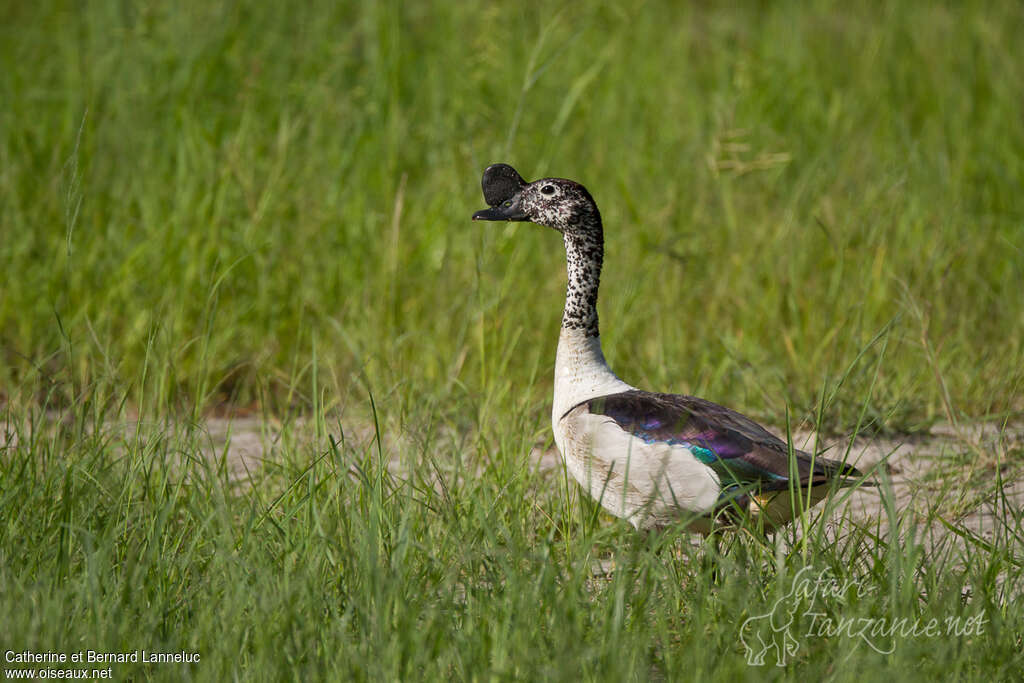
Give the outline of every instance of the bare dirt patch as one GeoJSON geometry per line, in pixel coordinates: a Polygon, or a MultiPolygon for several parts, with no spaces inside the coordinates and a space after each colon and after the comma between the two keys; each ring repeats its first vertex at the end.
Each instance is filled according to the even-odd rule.
{"type": "MultiPolygon", "coordinates": [[[[845,438],[821,438],[820,446],[828,458],[845,459],[873,477],[886,492],[891,490],[892,508],[901,513],[914,513],[925,519],[929,510],[938,511],[943,520],[977,535],[980,539],[991,539],[1004,515],[1000,513],[1001,505],[1024,509],[1024,425],[1001,426],[989,424],[958,426],[938,424],[927,434],[897,436],[845,438]]],[[[223,458],[234,478],[243,479],[260,467],[278,438],[276,430],[252,418],[230,421],[213,418],[204,425],[209,435],[210,457],[223,458]]],[[[882,495],[877,489],[865,488],[852,494],[848,505],[842,506],[838,514],[851,514],[862,519],[886,517],[882,495]]],[[[529,460],[543,477],[559,476],[562,461],[554,447],[532,449],[529,460]]],[[[371,424],[346,428],[349,440],[372,449],[375,433],[371,424]]],[[[412,446],[406,438],[385,438],[383,454],[396,454],[412,446]]],[[[794,433],[794,445],[812,452],[816,443],[814,432],[794,433]]],[[[407,474],[397,455],[389,457],[388,470],[400,479],[407,474]]],[[[292,428],[302,430],[301,424],[292,428]]]]}
{"type": "MultiPolygon", "coordinates": [[[[862,519],[883,519],[887,516],[885,497],[891,494],[891,508],[901,514],[917,515],[921,520],[930,519],[937,536],[947,536],[953,526],[959,535],[974,535],[983,542],[993,538],[1007,518],[1006,509],[1024,510],[1024,424],[1000,425],[981,423],[968,425],[938,424],[926,434],[848,438],[822,437],[817,444],[827,458],[848,460],[881,484],[880,488],[865,488],[853,492],[847,505],[840,506],[835,516],[849,515],[862,519]]],[[[255,417],[230,418],[210,418],[191,428],[203,457],[214,466],[225,468],[230,481],[246,487],[261,470],[281,457],[283,441],[307,445],[311,456],[329,447],[325,436],[317,437],[313,424],[297,419],[285,425],[255,417]]],[[[408,461],[404,455],[417,449],[410,437],[385,433],[379,449],[388,459],[388,471],[399,480],[408,476],[408,461]]],[[[341,421],[348,446],[377,455],[376,432],[372,423],[341,421]]],[[[536,447],[528,454],[531,464],[543,478],[560,477],[561,459],[554,447],[536,447]]],[[[0,421],[0,452],[10,452],[31,436],[31,429],[0,421]]],[[[129,420],[106,426],[117,440],[128,440],[134,434],[163,429],[129,420]]],[[[816,434],[806,431],[793,434],[794,445],[809,452],[816,448],[816,434]]],[[[445,454],[438,453],[437,461],[445,462],[445,454]]],[[[40,423],[54,425],[56,421],[44,420],[40,423]]]]}

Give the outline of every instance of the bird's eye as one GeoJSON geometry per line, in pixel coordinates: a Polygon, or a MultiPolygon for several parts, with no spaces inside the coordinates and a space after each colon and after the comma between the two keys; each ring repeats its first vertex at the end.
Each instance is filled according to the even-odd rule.
{"type": "Polygon", "coordinates": [[[551,195],[555,193],[555,188],[551,185],[547,185],[541,188],[541,193],[545,195],[551,195]]]}
{"type": "Polygon", "coordinates": [[[512,206],[512,201],[510,200],[508,200],[504,202],[503,206],[508,207],[512,206]]]}

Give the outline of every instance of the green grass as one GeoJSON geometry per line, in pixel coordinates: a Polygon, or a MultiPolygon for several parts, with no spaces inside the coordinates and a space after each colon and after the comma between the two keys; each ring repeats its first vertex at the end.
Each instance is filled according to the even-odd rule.
{"type": "Polygon", "coordinates": [[[483,167],[506,160],[530,178],[551,174],[581,180],[601,205],[608,242],[601,306],[605,351],[619,375],[644,388],[700,394],[780,425],[903,432],[943,421],[1019,421],[1024,383],[1024,10],[1014,2],[857,8],[843,3],[772,3],[762,7],[527,3],[471,8],[450,3],[98,3],[4,3],[0,17],[0,408],[9,437],[0,446],[0,644],[4,649],[197,650],[199,666],[116,669],[118,676],[176,679],[443,678],[664,679],[777,675],[799,679],[931,676],[1010,680],[1021,671],[1021,516],[1003,497],[1002,461],[982,477],[969,457],[948,466],[945,493],[961,474],[999,511],[992,538],[972,539],[941,505],[886,513],[904,534],[881,538],[871,524],[850,522],[837,543],[816,537],[775,550],[745,536],[730,542],[718,583],[677,533],[639,541],[526,458],[532,447],[549,445],[550,376],[565,278],[559,237],[539,227],[472,224],[483,167]],[[866,595],[826,606],[834,615],[919,619],[985,615],[984,637],[906,638],[886,657],[843,636],[804,639],[795,660],[779,671],[747,668],[737,631],[745,618],[768,609],[807,564],[867,586],[866,595]],[[282,421],[284,434],[249,487],[234,484],[204,456],[203,416],[242,409],[282,421]],[[960,532],[936,547],[913,536],[944,521],[960,532]],[[596,558],[615,558],[611,577],[592,576],[596,558]],[[381,438],[370,439],[372,393],[381,438]],[[383,461],[401,463],[401,477],[387,477],[383,461]]]}
{"type": "Polygon", "coordinates": [[[277,680],[544,679],[567,680],[758,678],[766,674],[802,680],[863,680],[885,676],[1011,680],[1020,674],[1023,622],[1016,602],[1024,586],[1021,512],[999,497],[999,477],[976,490],[985,493],[1002,522],[985,541],[972,538],[959,526],[939,540],[929,530],[943,519],[937,506],[919,513],[887,508],[880,519],[895,532],[883,541],[877,522],[847,522],[833,535],[816,525],[803,544],[788,534],[777,548],[741,533],[726,538],[722,556],[681,543],[679,531],[638,539],[630,526],[601,519],[556,477],[531,471],[520,457],[530,446],[531,411],[511,410],[508,423],[482,434],[469,446],[435,428],[423,434],[421,444],[385,450],[384,455],[419,465],[396,478],[381,467],[376,437],[313,448],[292,425],[251,487],[234,486],[203,454],[203,433],[187,426],[154,428],[149,435],[120,433],[71,419],[42,436],[40,431],[3,459],[3,540],[0,560],[5,650],[199,652],[198,665],[113,665],[119,679],[277,680]],[[744,620],[770,611],[810,566],[809,575],[851,583],[838,597],[820,590],[814,603],[804,600],[791,632],[799,646],[785,669],[777,669],[771,652],[765,669],[748,667],[741,639],[744,620]],[[905,624],[981,620],[980,633],[872,638],[882,655],[855,636],[807,634],[824,616],[905,624]],[[594,575],[600,559],[615,563],[611,576],[594,575]]]}

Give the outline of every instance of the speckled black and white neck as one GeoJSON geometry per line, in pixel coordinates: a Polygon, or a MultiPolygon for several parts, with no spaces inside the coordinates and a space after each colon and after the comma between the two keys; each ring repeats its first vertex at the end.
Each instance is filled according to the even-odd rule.
{"type": "MultiPolygon", "coordinates": [[[[563,231],[567,268],[567,289],[560,334],[556,353],[552,421],[556,426],[568,410],[581,403],[595,397],[628,390],[632,387],[618,378],[607,364],[601,345],[598,320],[597,301],[603,257],[603,238],[600,217],[595,207],[585,222],[576,223],[575,229],[563,231]]],[[[556,429],[556,443],[562,433],[556,429]]]]}
{"type": "Polygon", "coordinates": [[[599,337],[597,299],[603,259],[603,232],[599,214],[595,210],[593,216],[589,218],[589,224],[578,230],[564,233],[567,269],[567,286],[565,306],[562,321],[562,329],[582,330],[587,337],[599,337]]]}

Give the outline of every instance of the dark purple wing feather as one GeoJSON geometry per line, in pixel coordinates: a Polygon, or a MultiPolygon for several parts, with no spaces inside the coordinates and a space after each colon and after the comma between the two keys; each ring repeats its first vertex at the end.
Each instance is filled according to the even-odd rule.
{"type": "MultiPolygon", "coordinates": [[[[718,472],[723,484],[757,484],[759,488],[767,490],[787,488],[792,473],[788,447],[786,443],[749,418],[725,407],[697,397],[634,390],[592,399],[586,403],[591,414],[606,415],[626,431],[650,443],[660,442],[690,446],[693,454],[718,472]]],[[[836,477],[858,477],[862,474],[854,467],[820,457],[814,458],[801,450],[794,450],[795,473],[801,486],[824,484],[836,477]]]]}

